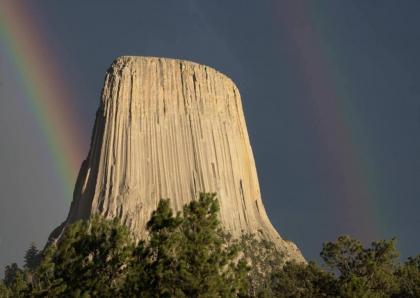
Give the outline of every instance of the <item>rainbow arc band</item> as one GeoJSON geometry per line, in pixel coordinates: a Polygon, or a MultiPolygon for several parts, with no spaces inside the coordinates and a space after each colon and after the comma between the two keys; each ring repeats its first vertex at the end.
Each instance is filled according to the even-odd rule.
{"type": "Polygon", "coordinates": [[[361,115],[357,110],[354,104],[354,96],[342,70],[345,62],[339,60],[340,47],[327,37],[328,27],[328,16],[323,14],[322,7],[318,3],[293,1],[277,2],[276,13],[276,21],[286,34],[288,40],[294,48],[297,55],[296,63],[302,85],[308,95],[302,101],[302,107],[311,111],[314,133],[318,140],[320,154],[319,159],[323,161],[331,176],[329,185],[330,197],[336,197],[335,201],[330,203],[332,211],[345,210],[342,214],[332,214],[334,222],[341,222],[344,229],[356,226],[363,230],[363,236],[367,239],[376,239],[385,233],[386,227],[386,222],[380,213],[382,207],[379,200],[386,198],[386,194],[380,193],[377,181],[378,174],[375,165],[375,157],[371,152],[370,143],[361,115]]]}
{"type": "Polygon", "coordinates": [[[60,66],[44,35],[45,31],[31,15],[25,6],[24,1],[2,0],[0,4],[0,50],[5,54],[6,62],[15,70],[19,80],[18,85],[25,101],[33,116],[41,135],[47,146],[55,168],[54,172],[60,179],[64,195],[71,199],[75,180],[82,158],[86,154],[82,154],[81,129],[77,124],[77,118],[71,103],[74,98],[69,89],[64,75],[58,71],[60,66]]]}

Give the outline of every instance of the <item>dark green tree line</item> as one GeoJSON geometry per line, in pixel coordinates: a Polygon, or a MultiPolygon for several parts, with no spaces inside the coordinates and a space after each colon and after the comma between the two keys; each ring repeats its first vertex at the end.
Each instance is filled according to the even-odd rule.
{"type": "Polygon", "coordinates": [[[24,255],[24,265],[22,269],[15,263],[6,267],[4,278],[0,285],[0,297],[391,297],[396,298],[409,297],[420,297],[420,255],[409,259],[403,264],[399,263],[394,239],[373,242],[370,246],[364,247],[361,242],[348,236],[341,236],[334,242],[324,243],[321,253],[322,262],[321,267],[312,261],[306,264],[289,262],[273,243],[247,234],[240,239],[235,239],[223,232],[219,220],[219,207],[215,194],[201,194],[199,198],[184,206],[183,212],[174,214],[170,207],[169,200],[161,200],[147,223],[148,239],[138,242],[132,238],[127,228],[116,220],[107,220],[96,215],[86,221],[80,221],[70,225],[57,243],[52,243],[41,253],[33,243],[24,255]]]}

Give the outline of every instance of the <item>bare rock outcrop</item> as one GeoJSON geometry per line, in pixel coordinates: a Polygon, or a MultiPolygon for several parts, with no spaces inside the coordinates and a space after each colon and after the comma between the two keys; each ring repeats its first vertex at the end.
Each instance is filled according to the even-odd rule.
{"type": "Polygon", "coordinates": [[[229,78],[212,68],[192,62],[163,58],[123,56],[115,60],[107,73],[94,128],[90,151],[80,170],[68,218],[55,233],[59,233],[62,228],[78,219],[87,218],[94,213],[99,213],[107,217],[119,217],[139,239],[146,236],[145,224],[161,198],[170,198],[172,206],[176,211],[182,210],[182,206],[198,196],[198,192],[216,192],[219,198],[221,222],[224,228],[234,236],[238,236],[242,233],[253,233],[260,237],[271,240],[291,259],[305,261],[299,250],[293,243],[282,239],[269,221],[262,202],[255,164],[246,127],[239,90],[229,78]]]}

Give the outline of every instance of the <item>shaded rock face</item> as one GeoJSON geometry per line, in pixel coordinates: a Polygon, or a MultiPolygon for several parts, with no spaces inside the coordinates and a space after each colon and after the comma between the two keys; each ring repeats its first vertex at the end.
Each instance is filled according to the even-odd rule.
{"type": "Polygon", "coordinates": [[[65,226],[80,218],[85,219],[95,212],[109,218],[118,217],[130,228],[137,238],[146,237],[146,223],[161,198],[170,198],[174,210],[181,211],[184,204],[197,197],[200,192],[217,192],[220,205],[220,216],[223,227],[234,236],[238,237],[243,232],[253,233],[260,237],[274,241],[289,258],[304,262],[300,252],[294,244],[281,238],[268,219],[261,198],[256,169],[245,122],[239,91],[235,85],[228,77],[209,67],[186,61],[162,58],[140,57],[119,57],[107,72],[94,128],[90,151],[80,170],[68,219],[55,233],[57,237],[65,226]]]}

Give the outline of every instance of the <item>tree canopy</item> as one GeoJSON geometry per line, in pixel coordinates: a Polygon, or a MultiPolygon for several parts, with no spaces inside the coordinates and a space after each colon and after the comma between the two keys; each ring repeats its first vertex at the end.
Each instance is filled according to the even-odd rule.
{"type": "Polygon", "coordinates": [[[372,242],[367,248],[359,241],[349,236],[340,236],[336,241],[324,243],[321,253],[322,264],[318,266],[315,262],[297,263],[288,261],[273,243],[245,233],[240,239],[234,239],[224,232],[219,221],[219,206],[215,194],[201,194],[197,200],[185,205],[182,212],[174,214],[167,199],[161,200],[147,223],[148,238],[140,241],[134,239],[127,228],[116,219],[110,220],[96,215],[85,221],[79,221],[69,226],[58,241],[50,244],[41,253],[33,243],[25,253],[23,269],[14,263],[6,267],[4,278],[0,285],[0,297],[391,297],[396,298],[409,297],[420,297],[420,255],[410,258],[403,264],[399,263],[395,239],[372,242]]]}

